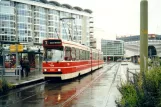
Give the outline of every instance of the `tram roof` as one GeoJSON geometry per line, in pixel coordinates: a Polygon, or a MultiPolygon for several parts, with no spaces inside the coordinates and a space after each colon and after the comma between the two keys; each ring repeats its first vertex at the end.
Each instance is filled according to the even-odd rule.
{"type": "Polygon", "coordinates": [[[72,46],[80,48],[84,50],[89,50],[91,49],[87,46],[83,45],[82,44],[70,41],[63,40],[61,41],[65,44],[69,44],[67,45],[72,46]]]}

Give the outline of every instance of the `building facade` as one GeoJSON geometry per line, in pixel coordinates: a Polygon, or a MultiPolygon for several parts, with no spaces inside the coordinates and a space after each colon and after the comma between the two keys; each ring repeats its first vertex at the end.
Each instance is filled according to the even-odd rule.
{"type": "Polygon", "coordinates": [[[25,50],[21,53],[31,57],[35,57],[35,54],[30,55],[30,52],[34,53],[36,51],[42,52],[43,51],[42,44],[43,39],[50,38],[58,38],[66,40],[74,41],[85,45],[90,47],[90,35],[94,32],[90,32],[93,28],[92,24],[93,20],[92,11],[88,9],[83,9],[80,7],[76,7],[78,6],[73,7],[68,4],[61,4],[55,1],[37,0],[1,0],[0,3],[0,41],[6,43],[1,45],[5,50],[9,50],[9,46],[12,44],[17,43],[23,44],[25,50]]]}
{"type": "Polygon", "coordinates": [[[90,47],[96,49],[97,49],[97,42],[96,38],[90,38],[90,47]]]}
{"type": "Polygon", "coordinates": [[[109,60],[117,61],[116,60],[123,57],[124,55],[124,42],[121,40],[108,40],[102,39],[101,42],[101,49],[103,53],[104,59],[104,60],[108,61],[109,60]]]}
{"type": "MultiPolygon", "coordinates": [[[[120,37],[115,38],[118,40],[122,40],[126,43],[124,43],[125,47],[125,56],[128,57],[132,57],[133,62],[138,62],[138,61],[140,54],[140,35],[133,35],[135,36],[120,37]]],[[[153,34],[148,34],[148,56],[150,57],[157,56],[161,57],[161,35],[153,34]]]]}

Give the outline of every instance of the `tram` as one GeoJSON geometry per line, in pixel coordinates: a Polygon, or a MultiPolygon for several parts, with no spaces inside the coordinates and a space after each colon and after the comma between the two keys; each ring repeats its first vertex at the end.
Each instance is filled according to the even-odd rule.
{"type": "Polygon", "coordinates": [[[44,40],[43,41],[44,55],[44,59],[42,63],[42,68],[45,79],[55,78],[59,78],[62,80],[71,79],[90,72],[99,68],[103,67],[103,53],[100,51],[96,49],[93,49],[75,42],[62,40],[60,39],[46,39],[44,40]]]}

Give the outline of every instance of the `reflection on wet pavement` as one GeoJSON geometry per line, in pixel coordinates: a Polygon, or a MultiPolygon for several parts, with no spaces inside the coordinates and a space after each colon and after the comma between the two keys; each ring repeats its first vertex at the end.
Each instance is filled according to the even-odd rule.
{"type": "Polygon", "coordinates": [[[112,107],[116,104],[112,101],[118,97],[119,93],[116,87],[116,86],[120,80],[120,72],[117,73],[115,81],[111,86],[111,84],[116,73],[117,67],[120,64],[116,64],[116,67],[112,67],[113,63],[109,65],[90,74],[83,76],[80,78],[75,79],[68,81],[58,83],[50,82],[46,84],[43,84],[39,86],[27,89],[18,93],[14,93],[2,98],[0,98],[1,103],[0,106],[4,107],[7,105],[11,107],[57,107],[61,106],[68,107],[103,107],[107,106],[112,107]],[[113,68],[112,69],[108,69],[111,67],[113,68]]]}

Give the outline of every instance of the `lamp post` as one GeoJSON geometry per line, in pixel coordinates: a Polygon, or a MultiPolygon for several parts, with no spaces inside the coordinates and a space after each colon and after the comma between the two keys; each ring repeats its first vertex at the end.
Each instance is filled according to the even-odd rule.
{"type": "Polygon", "coordinates": [[[148,1],[146,0],[141,0],[140,5],[140,70],[141,72],[149,70],[148,69],[148,1]]]}

